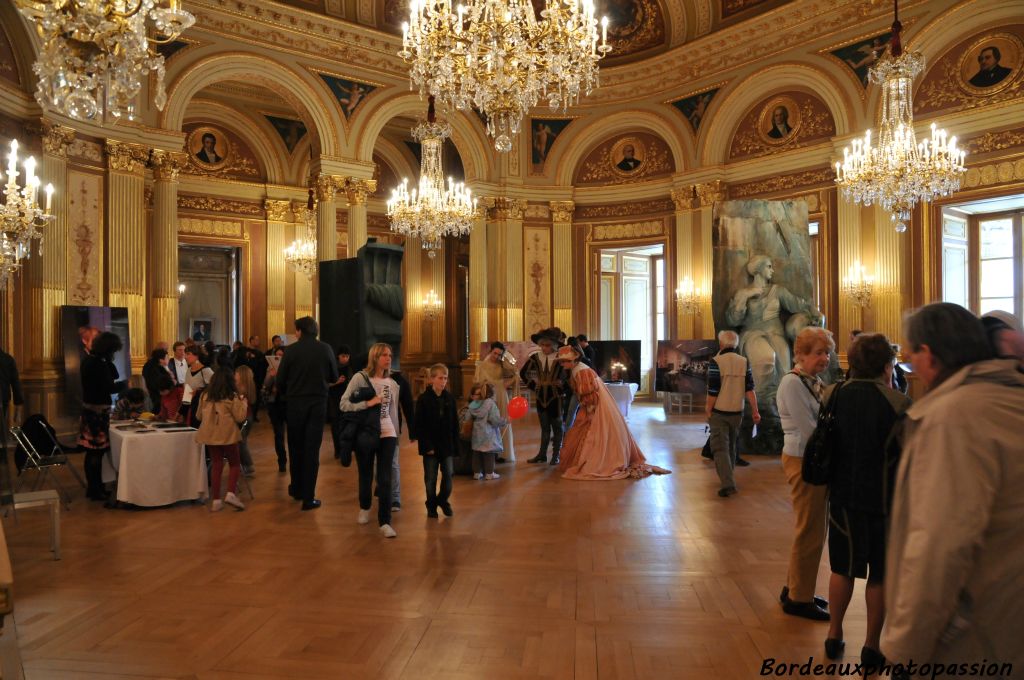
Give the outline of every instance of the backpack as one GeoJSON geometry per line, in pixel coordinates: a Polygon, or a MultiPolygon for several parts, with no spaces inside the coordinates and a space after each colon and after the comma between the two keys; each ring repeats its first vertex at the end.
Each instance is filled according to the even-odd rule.
{"type": "Polygon", "coordinates": [[[832,456],[832,452],[837,443],[839,432],[834,413],[838,400],[838,395],[843,384],[839,382],[819,411],[816,427],[805,446],[801,471],[801,476],[806,483],[818,486],[828,484],[830,480],[832,456]]]}

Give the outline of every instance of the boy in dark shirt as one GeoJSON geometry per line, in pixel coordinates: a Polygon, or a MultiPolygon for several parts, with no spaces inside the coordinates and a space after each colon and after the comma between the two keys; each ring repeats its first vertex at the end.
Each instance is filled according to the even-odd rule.
{"type": "Polygon", "coordinates": [[[428,517],[438,518],[437,509],[441,509],[445,516],[451,517],[453,513],[449,500],[452,490],[453,460],[458,442],[458,419],[455,399],[446,388],[448,380],[448,368],[442,364],[435,364],[430,369],[430,385],[418,398],[415,409],[415,429],[418,439],[419,452],[422,457],[426,490],[426,504],[428,517]],[[439,469],[441,473],[440,491],[436,488],[439,469]]]}

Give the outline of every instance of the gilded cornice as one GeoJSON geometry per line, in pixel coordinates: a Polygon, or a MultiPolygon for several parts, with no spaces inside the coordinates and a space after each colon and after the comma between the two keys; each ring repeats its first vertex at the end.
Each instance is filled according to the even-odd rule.
{"type": "Polygon", "coordinates": [[[170,151],[159,149],[154,149],[150,157],[150,164],[153,170],[155,180],[176,181],[180,172],[188,163],[188,158],[186,154],[182,152],[170,151]]]}
{"type": "Polygon", "coordinates": [[[696,185],[695,190],[700,207],[710,207],[716,202],[721,202],[727,200],[729,191],[729,187],[721,180],[714,180],[710,182],[696,185]]]}
{"type": "Polygon", "coordinates": [[[590,205],[580,207],[576,217],[580,219],[602,218],[647,215],[671,212],[673,207],[673,202],[662,199],[643,201],[628,201],[604,205],[590,205]]]}
{"type": "Polygon", "coordinates": [[[571,223],[573,218],[575,207],[574,201],[551,201],[549,205],[553,222],[560,223],[571,223]]]}
{"type": "Polygon", "coordinates": [[[283,222],[287,221],[291,210],[291,202],[287,200],[280,200],[266,199],[264,202],[264,209],[267,221],[278,221],[283,222]]]}
{"type": "Polygon", "coordinates": [[[1024,128],[1016,128],[1018,129],[999,132],[987,132],[979,136],[966,141],[963,145],[969,154],[980,154],[1003,150],[1009,148],[1024,146],[1024,128]]]}
{"type": "Polygon", "coordinates": [[[665,235],[665,225],[663,220],[656,220],[625,224],[597,225],[593,227],[592,234],[593,240],[618,240],[633,239],[665,235]]]}
{"type": "Polygon", "coordinates": [[[149,158],[149,150],[143,145],[106,139],[106,148],[108,168],[113,171],[140,173],[145,166],[149,158]]]}
{"type": "Polygon", "coordinates": [[[237,214],[261,217],[265,216],[261,204],[204,196],[199,196],[179,194],[178,199],[179,208],[199,211],[233,213],[237,214]]]}
{"type": "Polygon", "coordinates": [[[74,140],[76,133],[74,129],[54,123],[51,121],[43,119],[41,122],[41,134],[43,150],[45,154],[65,158],[67,157],[69,146],[74,140]]]}
{"type": "Polygon", "coordinates": [[[733,198],[741,198],[807,186],[833,182],[835,178],[835,171],[831,168],[820,168],[787,175],[777,176],[730,186],[728,191],[733,198]]]}
{"type": "Polygon", "coordinates": [[[371,179],[363,179],[351,177],[344,180],[344,187],[349,205],[365,205],[368,196],[376,192],[377,186],[377,180],[371,179]]]}
{"type": "Polygon", "coordinates": [[[1024,158],[1014,162],[1006,161],[968,168],[964,181],[964,188],[973,188],[1024,180],[1024,158]]]}
{"type": "Polygon", "coordinates": [[[178,219],[178,233],[208,236],[223,236],[241,238],[245,236],[242,221],[231,221],[185,217],[178,219]]]}

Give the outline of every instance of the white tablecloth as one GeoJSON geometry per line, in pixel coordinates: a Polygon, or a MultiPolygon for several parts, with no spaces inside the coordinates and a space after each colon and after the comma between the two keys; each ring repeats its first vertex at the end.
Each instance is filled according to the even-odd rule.
{"type": "Polygon", "coordinates": [[[203,446],[195,442],[195,431],[173,432],[155,430],[137,431],[119,431],[116,424],[112,424],[110,430],[111,453],[109,461],[104,457],[103,481],[108,482],[117,481],[117,500],[135,505],[150,507],[167,505],[184,500],[193,500],[205,497],[208,489],[206,465],[203,446]]]}
{"type": "Polygon", "coordinates": [[[607,389],[615,400],[618,407],[623,416],[628,419],[631,405],[636,393],[639,389],[639,385],[635,383],[627,384],[606,384],[607,389]]]}

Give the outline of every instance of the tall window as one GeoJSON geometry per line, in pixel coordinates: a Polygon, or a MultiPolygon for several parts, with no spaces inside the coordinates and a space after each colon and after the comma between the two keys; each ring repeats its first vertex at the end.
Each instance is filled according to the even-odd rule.
{"type": "Polygon", "coordinates": [[[979,220],[980,250],[980,296],[978,314],[1000,309],[1013,312],[1019,308],[1016,292],[1019,286],[1014,284],[1021,268],[1013,266],[1018,259],[1019,246],[1015,248],[1015,239],[1019,244],[1021,213],[1014,216],[979,220]]]}

